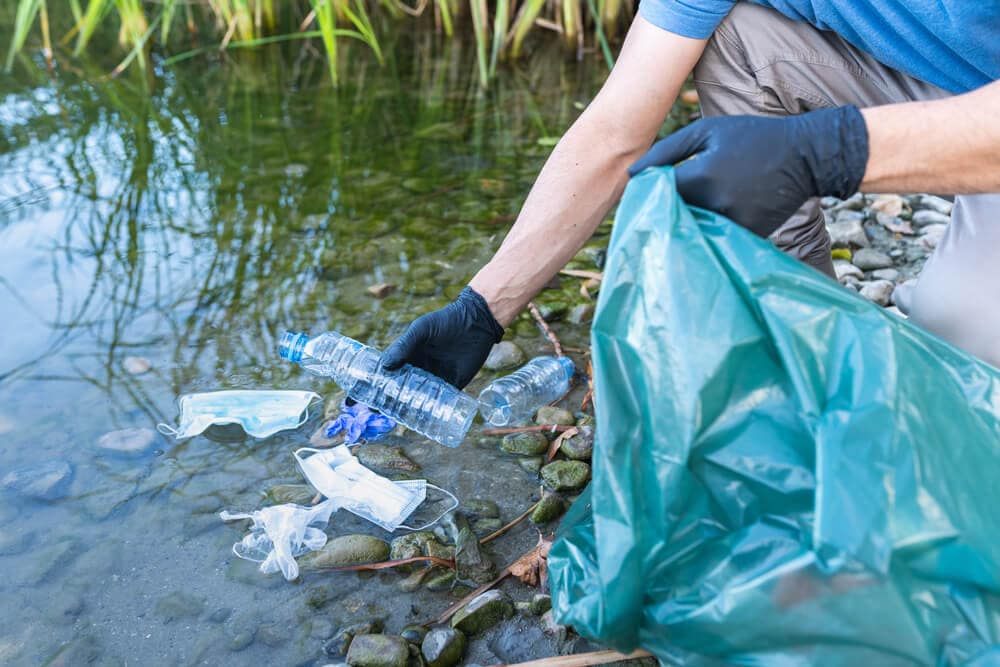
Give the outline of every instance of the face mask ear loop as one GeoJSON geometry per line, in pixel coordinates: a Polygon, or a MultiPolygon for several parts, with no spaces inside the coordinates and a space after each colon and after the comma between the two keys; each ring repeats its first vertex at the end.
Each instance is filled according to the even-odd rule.
{"type": "Polygon", "coordinates": [[[430,483],[426,483],[427,487],[434,489],[447,496],[452,500],[451,506],[441,512],[435,519],[420,526],[412,527],[408,525],[402,524],[398,527],[413,531],[424,530],[436,524],[447,514],[459,506],[459,501],[455,495],[444,489],[430,483]]]}
{"type": "Polygon", "coordinates": [[[176,438],[179,432],[178,430],[169,425],[165,423],[159,423],[156,427],[158,431],[162,434],[175,437],[176,438]]]}

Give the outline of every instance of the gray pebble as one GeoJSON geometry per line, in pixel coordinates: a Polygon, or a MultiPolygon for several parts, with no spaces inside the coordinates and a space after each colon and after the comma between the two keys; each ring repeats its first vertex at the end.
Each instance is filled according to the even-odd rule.
{"type": "Polygon", "coordinates": [[[865,271],[881,269],[892,267],[893,263],[892,259],[886,254],[872,248],[861,248],[852,255],[852,263],[857,267],[865,271]]]}
{"type": "Polygon", "coordinates": [[[858,221],[849,221],[847,222],[836,222],[828,226],[828,231],[830,235],[833,248],[868,247],[870,242],[860,222],[858,221]]]}
{"type": "Polygon", "coordinates": [[[438,628],[431,631],[424,637],[421,645],[422,653],[429,667],[451,667],[459,663],[465,650],[467,641],[465,635],[459,630],[452,628],[438,628]]]}
{"type": "Polygon", "coordinates": [[[843,209],[838,211],[835,218],[835,223],[857,222],[861,222],[864,220],[865,216],[860,210],[851,210],[843,209]]]}
{"type": "Polygon", "coordinates": [[[853,277],[858,280],[865,278],[863,272],[849,261],[840,259],[835,259],[833,263],[836,275],[839,281],[844,282],[845,279],[849,277],[853,277]]]}
{"type": "Polygon", "coordinates": [[[152,448],[155,442],[155,432],[147,428],[129,428],[109,432],[101,436],[96,443],[97,448],[107,452],[125,456],[133,456],[140,455],[152,448]]]}
{"type": "Polygon", "coordinates": [[[489,370],[498,371],[512,369],[519,366],[525,362],[526,356],[518,345],[510,341],[502,341],[493,346],[487,358],[484,363],[484,367],[489,370]]]}
{"type": "Polygon", "coordinates": [[[46,461],[29,465],[10,472],[0,480],[0,489],[12,491],[23,497],[39,500],[50,501],[65,497],[68,493],[70,483],[72,479],[73,470],[69,463],[62,461],[46,461]]]}
{"type": "Polygon", "coordinates": [[[900,274],[899,271],[893,268],[885,268],[873,271],[872,275],[874,279],[882,280],[886,280],[894,283],[899,278],[900,274]]]}
{"type": "Polygon", "coordinates": [[[181,591],[176,591],[165,596],[158,601],[155,608],[157,614],[161,616],[168,622],[176,619],[196,617],[200,615],[204,609],[205,603],[204,598],[181,591]]]}
{"type": "Polygon", "coordinates": [[[953,203],[943,198],[928,194],[918,195],[916,205],[921,208],[928,209],[946,215],[951,215],[953,208],[953,203]]]}
{"type": "Polygon", "coordinates": [[[950,221],[950,216],[937,211],[924,209],[917,211],[913,214],[912,220],[913,224],[922,227],[934,224],[948,224],[950,221]]]}
{"type": "Polygon", "coordinates": [[[886,280],[876,280],[863,285],[859,293],[867,299],[883,307],[889,305],[895,285],[891,282],[886,280]]]}

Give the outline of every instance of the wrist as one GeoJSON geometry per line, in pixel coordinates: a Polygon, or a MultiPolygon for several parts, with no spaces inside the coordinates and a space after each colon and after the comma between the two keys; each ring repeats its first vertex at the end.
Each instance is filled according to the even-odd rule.
{"type": "Polygon", "coordinates": [[[814,196],[832,196],[844,199],[858,191],[864,177],[869,155],[869,137],[865,119],[860,110],[853,104],[839,107],[811,112],[798,117],[805,128],[804,154],[812,172],[814,184],[814,196]]]}
{"type": "Polygon", "coordinates": [[[505,298],[504,286],[484,277],[485,267],[470,281],[469,286],[483,301],[488,311],[501,328],[508,326],[517,316],[521,309],[512,306],[509,299],[505,298]]]}
{"type": "Polygon", "coordinates": [[[467,307],[472,309],[475,313],[474,317],[476,322],[489,333],[492,338],[494,343],[498,343],[502,339],[504,332],[504,328],[497,320],[493,314],[486,299],[470,285],[465,287],[459,297],[459,301],[465,301],[467,307]]]}

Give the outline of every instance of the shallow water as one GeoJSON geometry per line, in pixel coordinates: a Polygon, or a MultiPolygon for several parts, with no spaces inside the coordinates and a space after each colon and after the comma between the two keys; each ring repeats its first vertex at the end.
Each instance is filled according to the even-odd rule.
{"type": "MultiPolygon", "coordinates": [[[[363,49],[348,54],[351,73],[341,91],[330,89],[323,61],[294,48],[266,50],[225,63],[196,59],[162,72],[151,86],[135,70],[113,82],[95,80],[115,62],[68,63],[51,79],[37,63],[22,58],[13,76],[0,77],[0,402],[0,473],[49,461],[68,462],[73,480],[56,501],[35,501],[6,492],[0,506],[0,663],[119,664],[324,664],[321,646],[330,629],[361,618],[384,617],[389,633],[437,614],[455,600],[446,593],[400,594],[397,574],[309,574],[296,583],[262,575],[230,552],[243,527],[223,525],[217,511],[261,508],[268,486],[302,481],[290,454],[319,424],[315,415],[303,427],[262,440],[216,441],[202,435],[179,443],[160,435],[148,453],[127,459],[100,452],[94,444],[107,431],[175,422],[177,398],[183,393],[226,388],[305,388],[330,397],[335,388],[276,358],[275,340],[287,326],[313,332],[334,329],[383,347],[416,315],[447,303],[495,250],[549,150],[537,140],[561,134],[598,87],[603,67],[566,64],[555,57],[504,73],[496,89],[484,94],[475,87],[473,54],[460,44],[443,48],[429,35],[400,37],[387,66],[378,69],[363,49]],[[133,376],[121,364],[129,356],[145,357],[153,368],[133,376]],[[399,287],[385,299],[374,299],[365,288],[384,281],[399,287]],[[235,654],[241,632],[256,639],[235,654]]],[[[493,498],[508,521],[537,499],[538,482],[513,460],[471,438],[456,451],[407,435],[406,449],[430,480],[465,498],[493,498]]],[[[471,645],[470,660],[516,660],[561,650],[532,623],[522,620],[471,645]]],[[[525,525],[491,548],[500,566],[533,544],[538,534],[525,525]]],[[[531,354],[549,349],[530,321],[521,319],[513,335],[531,354]]],[[[330,535],[381,530],[342,513],[331,520],[330,535]]],[[[541,301],[580,301],[575,278],[541,301]]],[[[582,345],[587,331],[566,324],[556,328],[569,345],[582,345]]]]}

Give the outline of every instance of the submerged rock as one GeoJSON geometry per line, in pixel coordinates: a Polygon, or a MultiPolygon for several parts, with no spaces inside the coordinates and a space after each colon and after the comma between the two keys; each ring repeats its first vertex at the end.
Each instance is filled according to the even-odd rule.
{"type": "Polygon", "coordinates": [[[402,637],[413,644],[420,645],[428,633],[428,628],[422,625],[415,624],[404,627],[400,634],[402,637]]]}
{"type": "Polygon", "coordinates": [[[535,423],[539,425],[574,425],[576,420],[572,412],[564,408],[552,406],[543,406],[536,411],[535,419],[535,423]]]}
{"type": "Polygon", "coordinates": [[[315,490],[309,485],[294,484],[285,484],[272,487],[266,492],[266,498],[276,504],[292,503],[302,505],[309,505],[314,497],[317,495],[315,490]]]}
{"type": "Polygon", "coordinates": [[[534,473],[538,473],[541,468],[544,464],[544,458],[540,455],[535,457],[528,457],[519,459],[518,463],[521,468],[528,472],[534,473]]]}
{"type": "Polygon", "coordinates": [[[445,521],[452,534],[455,545],[456,578],[459,582],[464,583],[484,584],[492,580],[496,574],[496,566],[484,552],[476,535],[465,516],[461,513],[456,511],[449,514],[445,521]]]}
{"type": "Polygon", "coordinates": [[[500,512],[499,506],[493,501],[488,499],[473,498],[465,501],[462,506],[463,511],[471,518],[500,518],[500,512]]]}
{"type": "Polygon", "coordinates": [[[527,455],[529,456],[543,454],[548,448],[548,440],[542,433],[535,431],[508,434],[504,437],[500,446],[501,450],[507,453],[519,455],[527,455]]]}
{"type": "Polygon", "coordinates": [[[104,451],[124,456],[135,456],[140,455],[151,449],[155,442],[155,432],[147,428],[127,428],[106,433],[99,438],[96,444],[97,448],[104,451]]]}
{"type": "Polygon", "coordinates": [[[483,518],[472,521],[472,527],[477,536],[483,537],[492,533],[498,530],[503,526],[503,522],[497,518],[483,518]]]}
{"type": "Polygon", "coordinates": [[[205,608],[205,598],[180,591],[176,591],[165,596],[158,601],[155,608],[156,613],[167,622],[181,618],[199,617],[205,608]]]}
{"type": "Polygon", "coordinates": [[[526,356],[522,349],[516,344],[510,341],[501,341],[493,346],[487,358],[484,363],[484,367],[488,370],[497,371],[512,369],[519,366],[525,362],[526,356]]]}
{"type": "Polygon", "coordinates": [[[283,626],[276,623],[272,623],[262,625],[257,629],[256,640],[269,647],[277,647],[287,642],[290,637],[288,630],[283,626]]]}
{"type": "Polygon", "coordinates": [[[392,540],[389,558],[391,560],[399,560],[429,555],[427,548],[429,542],[437,542],[436,536],[430,531],[424,530],[402,535],[392,540]]]}
{"type": "Polygon", "coordinates": [[[498,590],[491,590],[483,593],[472,600],[452,617],[451,626],[469,635],[480,633],[513,616],[514,612],[514,607],[512,602],[506,594],[498,590]]]}
{"type": "Polygon", "coordinates": [[[410,651],[407,641],[401,637],[381,634],[365,634],[355,636],[348,651],[346,661],[351,667],[406,667],[409,660],[410,651]]]}
{"type": "Polygon", "coordinates": [[[59,460],[52,460],[28,465],[10,472],[0,480],[0,489],[11,491],[23,497],[38,500],[51,501],[60,499],[68,495],[69,487],[74,471],[68,462],[59,460]]]}
{"type": "Polygon", "coordinates": [[[560,446],[560,450],[567,458],[586,461],[592,459],[594,440],[594,430],[592,426],[579,426],[577,434],[563,440],[560,446]]]}
{"type": "Polygon", "coordinates": [[[452,628],[437,628],[427,633],[421,644],[421,651],[429,667],[452,667],[460,662],[465,651],[467,642],[465,635],[459,630],[452,628]]]}
{"type": "Polygon", "coordinates": [[[422,468],[409,458],[401,447],[391,445],[367,444],[356,447],[355,452],[359,461],[367,467],[379,472],[419,472],[422,468]]]}
{"type": "Polygon", "coordinates": [[[152,368],[151,362],[146,358],[135,356],[127,356],[122,361],[122,366],[125,371],[132,375],[140,375],[149,372],[152,368]]]}
{"type": "Polygon", "coordinates": [[[446,569],[432,575],[425,580],[425,587],[431,591],[439,591],[450,590],[454,585],[456,578],[455,570],[446,569]]]}
{"type": "Polygon", "coordinates": [[[559,518],[565,511],[566,507],[566,503],[559,495],[549,492],[544,492],[542,497],[536,505],[529,517],[530,522],[537,524],[544,524],[559,518]]]}
{"type": "Polygon", "coordinates": [[[590,472],[589,465],[581,461],[563,460],[548,464],[541,469],[541,474],[545,484],[554,491],[574,490],[582,488],[589,482],[590,472]]]}
{"type": "Polygon", "coordinates": [[[368,621],[352,624],[342,628],[327,642],[323,646],[325,653],[330,656],[335,657],[346,655],[355,636],[357,636],[381,633],[383,629],[383,621],[380,619],[373,619],[368,621]]]}
{"type": "Polygon", "coordinates": [[[308,553],[299,559],[300,566],[304,569],[318,569],[383,561],[388,558],[390,551],[390,545],[383,540],[369,535],[357,534],[337,537],[330,540],[322,549],[308,553]]]}

